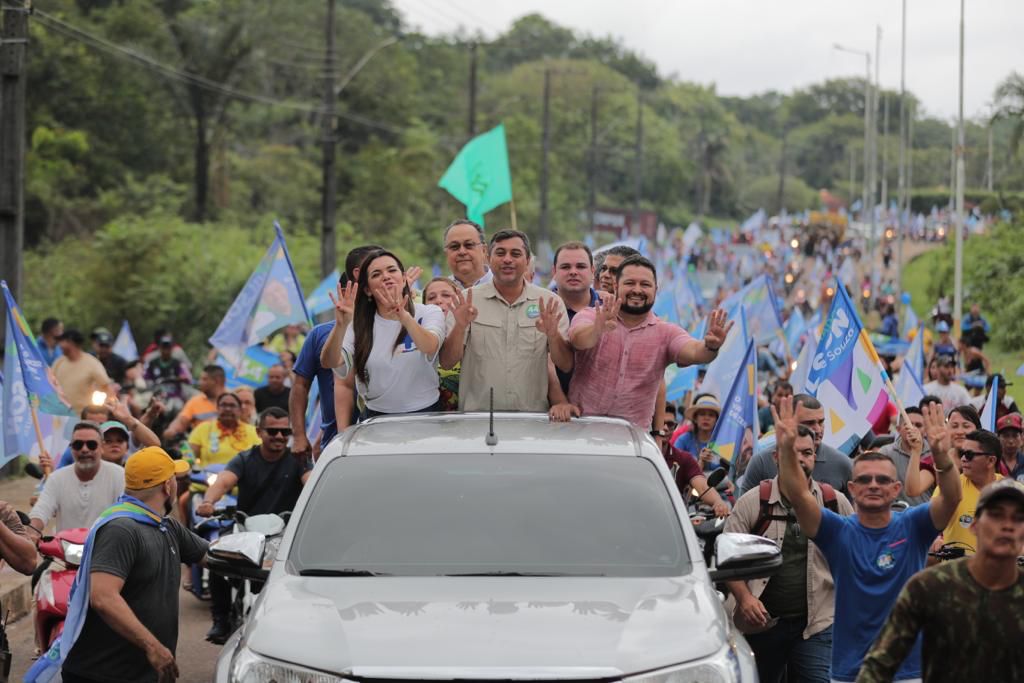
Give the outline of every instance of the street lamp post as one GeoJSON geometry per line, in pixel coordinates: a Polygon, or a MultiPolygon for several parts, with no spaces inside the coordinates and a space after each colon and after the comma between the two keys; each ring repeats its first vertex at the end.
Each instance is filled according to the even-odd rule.
{"type": "Polygon", "coordinates": [[[956,169],[955,213],[956,232],[955,243],[954,304],[954,332],[959,338],[963,303],[963,246],[965,222],[964,207],[965,162],[964,157],[965,138],[964,119],[964,51],[965,1],[960,1],[959,48],[959,81],[957,143],[955,147],[956,169]]]}
{"type": "MultiPolygon", "coordinates": [[[[870,52],[845,47],[839,44],[834,44],[833,48],[840,51],[863,56],[865,60],[865,87],[864,132],[864,151],[863,160],[864,170],[862,196],[861,222],[864,222],[863,218],[871,202],[869,195],[869,190],[871,178],[871,156],[872,106],[871,63],[871,56],[870,52]]],[[[872,209],[871,214],[875,215],[872,209]]]]}

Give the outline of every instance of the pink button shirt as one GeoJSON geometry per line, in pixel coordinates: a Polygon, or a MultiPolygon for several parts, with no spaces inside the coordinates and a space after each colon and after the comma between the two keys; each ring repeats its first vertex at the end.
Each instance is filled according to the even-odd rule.
{"type": "MultiPolygon", "coordinates": [[[[645,431],[651,429],[658,389],[667,366],[673,363],[690,335],[680,327],[660,320],[652,312],[645,321],[636,327],[628,328],[619,319],[615,331],[605,331],[594,348],[575,351],[575,364],[569,390],[569,400],[579,407],[584,415],[600,415],[624,418],[645,431]]],[[[580,326],[594,324],[596,309],[588,308],[576,313],[569,331],[580,326]]]]}

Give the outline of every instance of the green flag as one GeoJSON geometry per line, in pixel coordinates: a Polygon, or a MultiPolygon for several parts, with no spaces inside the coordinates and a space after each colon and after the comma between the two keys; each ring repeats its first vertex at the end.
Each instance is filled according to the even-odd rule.
{"type": "Polygon", "coordinates": [[[467,218],[483,225],[486,212],[512,199],[511,179],[504,128],[503,124],[470,140],[460,151],[439,182],[439,186],[445,189],[467,207],[467,218]]]}

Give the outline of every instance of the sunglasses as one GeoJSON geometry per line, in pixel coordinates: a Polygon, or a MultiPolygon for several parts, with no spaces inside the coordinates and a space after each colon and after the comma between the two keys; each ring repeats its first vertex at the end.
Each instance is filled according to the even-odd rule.
{"type": "Polygon", "coordinates": [[[292,435],[292,428],[261,428],[270,436],[283,436],[287,437],[292,435]]]}
{"type": "Polygon", "coordinates": [[[892,485],[895,481],[895,479],[887,475],[861,475],[853,479],[853,482],[859,485],[863,486],[870,485],[873,481],[882,486],[892,485]]]}
{"type": "Polygon", "coordinates": [[[671,431],[676,429],[678,425],[678,423],[674,421],[666,421],[664,424],[664,428],[667,430],[671,431]]]}
{"type": "Polygon", "coordinates": [[[959,449],[959,454],[962,459],[969,461],[976,457],[982,456],[983,457],[995,457],[994,454],[984,452],[959,449]]]}
{"type": "Polygon", "coordinates": [[[96,450],[99,446],[99,442],[95,440],[76,440],[70,443],[72,450],[79,451],[84,449],[91,450],[96,450]]]}

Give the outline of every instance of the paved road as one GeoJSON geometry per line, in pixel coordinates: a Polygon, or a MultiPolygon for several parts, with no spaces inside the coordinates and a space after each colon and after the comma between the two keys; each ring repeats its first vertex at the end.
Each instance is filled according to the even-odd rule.
{"type": "MultiPolygon", "coordinates": [[[[221,648],[206,642],[203,637],[210,625],[207,603],[201,603],[189,594],[182,592],[180,602],[180,619],[177,658],[181,675],[178,683],[208,683],[212,681],[215,664],[221,648]]],[[[31,664],[30,658],[34,648],[32,616],[27,616],[8,626],[8,633],[14,658],[10,681],[21,681],[25,671],[31,664]]]]}

